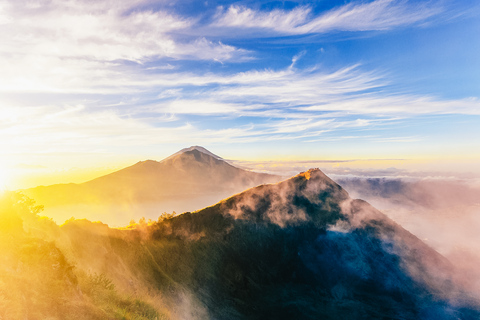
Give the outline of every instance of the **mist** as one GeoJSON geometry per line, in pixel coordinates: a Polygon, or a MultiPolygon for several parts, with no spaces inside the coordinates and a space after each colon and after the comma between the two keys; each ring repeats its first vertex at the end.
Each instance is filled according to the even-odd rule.
{"type": "Polygon", "coordinates": [[[356,177],[338,178],[338,183],[348,191],[351,197],[364,199],[447,258],[457,269],[457,275],[461,275],[463,285],[480,298],[480,271],[477,267],[480,263],[480,211],[480,185],[478,179],[465,179],[440,177],[434,178],[398,178],[384,177],[380,178],[356,177]]]}
{"type": "Polygon", "coordinates": [[[475,172],[419,170],[408,170],[404,168],[387,167],[390,161],[385,161],[384,168],[368,168],[368,163],[354,167],[359,161],[311,161],[302,161],[238,162],[238,164],[251,169],[262,169],[263,172],[286,176],[296,171],[303,171],[312,166],[318,166],[331,178],[342,186],[349,194],[351,198],[364,200],[399,224],[450,260],[461,273],[468,275],[469,285],[475,291],[479,292],[480,274],[477,267],[480,263],[480,194],[480,176],[475,172]]]}

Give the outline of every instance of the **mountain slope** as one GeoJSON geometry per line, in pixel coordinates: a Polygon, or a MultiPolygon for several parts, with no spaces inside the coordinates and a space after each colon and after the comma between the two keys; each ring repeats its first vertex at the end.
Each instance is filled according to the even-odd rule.
{"type": "Polygon", "coordinates": [[[26,194],[45,206],[47,215],[54,217],[56,221],[62,222],[71,217],[97,219],[118,225],[126,225],[131,218],[139,218],[143,216],[156,219],[162,212],[184,212],[204,207],[230,195],[260,184],[275,182],[281,179],[277,176],[252,172],[234,167],[219,157],[200,147],[192,147],[183,150],[159,162],[151,160],[144,161],[105,176],[80,184],[61,184],[49,186],[42,186],[30,189],[24,190],[26,194]]]}
{"type": "MultiPolygon", "coordinates": [[[[160,309],[143,300],[137,295],[133,298],[132,293],[123,294],[116,290],[115,285],[103,274],[91,273],[92,268],[82,268],[81,264],[72,265],[74,255],[68,248],[68,244],[72,238],[63,233],[58,225],[49,220],[38,216],[42,207],[34,205],[34,201],[23,195],[12,192],[5,192],[0,195],[0,319],[11,320],[38,319],[77,319],[94,320],[115,319],[132,320],[165,319],[156,309],[160,309]]],[[[88,255],[84,257],[91,262],[95,262],[95,257],[88,255]]],[[[91,227],[88,232],[95,233],[96,229],[91,227]]]]}
{"type": "Polygon", "coordinates": [[[60,229],[70,238],[71,251],[78,265],[88,265],[90,257],[95,257],[95,263],[90,265],[113,279],[127,290],[137,290],[140,286],[162,298],[174,319],[194,318],[233,319],[479,319],[478,299],[466,292],[449,261],[364,201],[351,199],[345,190],[316,169],[301,174],[277,184],[259,186],[240,193],[202,210],[167,219],[150,225],[139,225],[135,230],[114,230],[103,226],[102,231],[87,222],[70,221],[60,229]]]}

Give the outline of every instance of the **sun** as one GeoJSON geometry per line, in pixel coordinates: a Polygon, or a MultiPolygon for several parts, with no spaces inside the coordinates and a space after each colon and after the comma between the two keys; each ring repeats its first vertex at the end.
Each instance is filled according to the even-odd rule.
{"type": "Polygon", "coordinates": [[[11,183],[11,171],[7,167],[1,166],[0,167],[0,191],[3,191],[8,189],[11,183]]]}

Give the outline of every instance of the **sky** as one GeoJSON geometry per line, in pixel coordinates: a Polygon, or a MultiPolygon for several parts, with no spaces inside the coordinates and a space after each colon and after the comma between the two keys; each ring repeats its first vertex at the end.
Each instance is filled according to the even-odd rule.
{"type": "Polygon", "coordinates": [[[480,4],[474,0],[409,1],[405,0],[343,1],[271,1],[33,0],[0,0],[0,185],[10,189],[62,182],[81,182],[145,159],[160,160],[185,147],[200,145],[225,158],[249,163],[316,160],[362,168],[397,168],[412,170],[431,170],[480,172],[480,4]]]}

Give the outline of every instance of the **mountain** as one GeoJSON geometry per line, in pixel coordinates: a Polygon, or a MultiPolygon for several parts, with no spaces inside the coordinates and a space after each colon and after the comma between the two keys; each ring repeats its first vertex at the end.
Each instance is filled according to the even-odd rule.
{"type": "Polygon", "coordinates": [[[81,184],[60,184],[48,186],[42,186],[22,191],[27,195],[45,206],[47,214],[60,223],[73,216],[80,218],[98,219],[116,225],[126,225],[130,219],[144,217],[156,219],[162,212],[182,212],[195,210],[219,201],[223,198],[261,184],[280,181],[280,177],[274,175],[252,172],[237,168],[202,147],[195,146],[184,149],[161,161],[147,160],[115,172],[81,184]]]}
{"type": "Polygon", "coordinates": [[[474,319],[480,319],[479,296],[468,287],[468,277],[458,274],[450,262],[415,236],[364,201],[350,198],[347,192],[316,168],[279,183],[254,187],[201,210],[170,217],[148,225],[144,222],[123,230],[109,228],[105,225],[79,220],[70,220],[60,228],[62,250],[70,253],[71,261],[80,270],[87,269],[105,276],[128,294],[140,295],[157,302],[157,311],[166,318],[177,319],[474,319]]]}
{"type": "Polygon", "coordinates": [[[183,153],[192,151],[196,150],[200,152],[208,155],[218,160],[222,160],[224,159],[212,153],[206,149],[200,146],[190,146],[192,147],[185,148],[175,153],[167,158],[165,159],[173,158],[183,153]]]}

